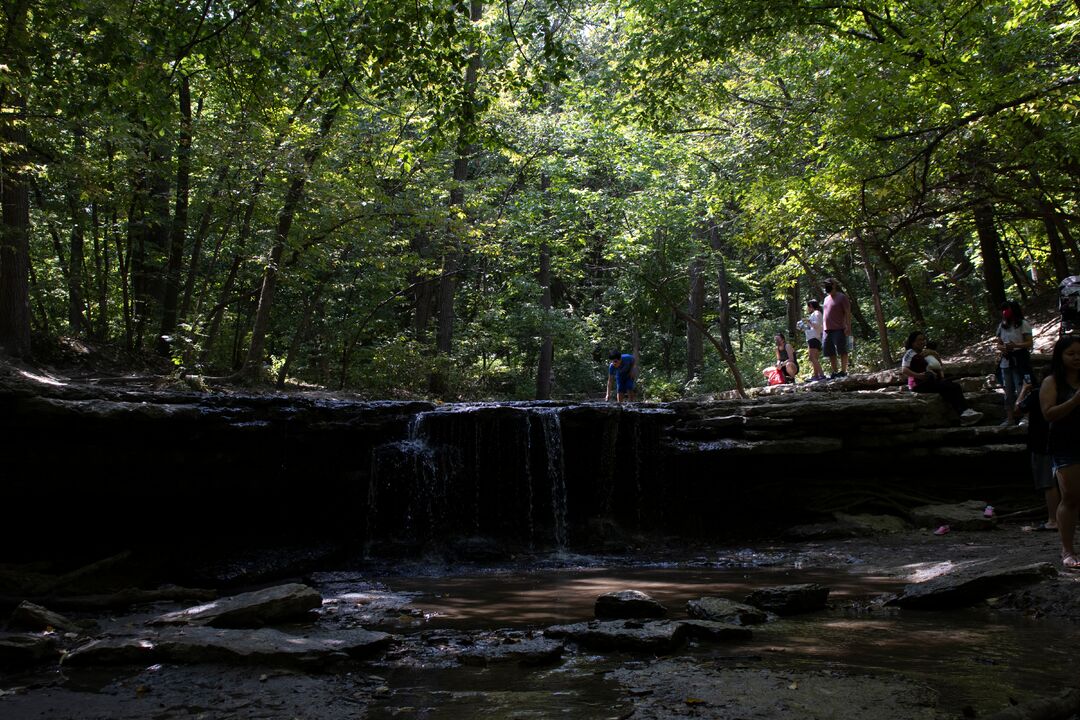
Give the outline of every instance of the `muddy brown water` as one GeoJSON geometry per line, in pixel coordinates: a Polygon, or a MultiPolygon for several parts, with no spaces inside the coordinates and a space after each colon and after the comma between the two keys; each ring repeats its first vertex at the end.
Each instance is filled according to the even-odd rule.
{"type": "MultiPolygon", "coordinates": [[[[670,562],[562,555],[511,566],[407,563],[316,574],[310,579],[325,597],[324,612],[314,628],[323,632],[358,624],[390,630],[401,638],[383,659],[322,673],[302,673],[254,667],[179,666],[78,670],[0,683],[0,718],[204,719],[263,718],[489,720],[707,717],[716,718],[934,718],[983,717],[1010,705],[1052,695],[1080,683],[1076,667],[1079,629],[1068,621],[983,608],[945,612],[888,609],[875,600],[906,585],[948,571],[979,543],[942,546],[958,559],[878,567],[838,552],[738,550],[670,562]],[[483,668],[458,664],[459,641],[541,630],[549,625],[590,620],[597,595],[626,588],[645,591],[666,605],[672,618],[685,617],[686,601],[710,594],[739,600],[756,587],[816,581],[832,588],[829,610],[755,626],[752,640],[728,645],[692,643],[665,659],[639,654],[571,650],[559,664],[537,668],[499,665],[483,668]],[[785,707],[784,693],[808,692],[823,679],[838,683],[827,687],[840,705],[810,715],[785,707]],[[722,682],[732,691],[727,711],[689,694],[722,682]],[[904,697],[902,712],[867,714],[859,709],[872,697],[904,697]],[[764,690],[752,698],[737,693],[748,672],[764,690]],[[924,687],[935,702],[920,705],[924,687]]],[[[142,615],[100,620],[104,623],[142,625],[142,615]]]]}
{"type": "MultiPolygon", "coordinates": [[[[902,574],[878,574],[845,567],[798,570],[763,567],[713,568],[674,566],[610,567],[572,567],[525,572],[494,570],[424,577],[392,575],[379,578],[380,585],[409,597],[408,608],[417,613],[416,628],[475,630],[498,628],[533,628],[592,619],[594,598],[606,592],[630,588],[644,591],[668,606],[670,617],[685,617],[685,602],[708,594],[739,599],[755,588],[788,583],[819,582],[832,588],[829,611],[778,620],[754,628],[754,639],[737,645],[693,645],[676,654],[710,666],[788,671],[796,679],[800,673],[821,671],[860,674],[911,681],[938,693],[937,717],[983,716],[1017,702],[1034,700],[1076,685],[1077,628],[1068,622],[985,609],[939,612],[888,609],[873,600],[900,589],[905,583],[947,570],[947,562],[908,566],[902,574]]],[[[650,661],[631,654],[575,654],[558,667],[528,671],[503,667],[483,669],[414,664],[384,667],[390,695],[376,702],[369,716],[375,718],[410,716],[429,718],[613,718],[633,716],[625,693],[606,676],[611,670],[650,661]]]]}

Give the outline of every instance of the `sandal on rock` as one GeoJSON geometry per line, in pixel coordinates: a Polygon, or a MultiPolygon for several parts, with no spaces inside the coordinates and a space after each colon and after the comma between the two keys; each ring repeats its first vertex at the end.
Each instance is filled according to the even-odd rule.
{"type": "Polygon", "coordinates": [[[1021,527],[1021,532],[1057,532],[1059,528],[1055,525],[1052,525],[1048,522],[1044,522],[1037,525],[1026,525],[1021,527]]]}
{"type": "Polygon", "coordinates": [[[1062,559],[1062,565],[1067,570],[1080,570],[1080,559],[1078,559],[1076,555],[1070,554],[1063,554],[1062,559]]]}

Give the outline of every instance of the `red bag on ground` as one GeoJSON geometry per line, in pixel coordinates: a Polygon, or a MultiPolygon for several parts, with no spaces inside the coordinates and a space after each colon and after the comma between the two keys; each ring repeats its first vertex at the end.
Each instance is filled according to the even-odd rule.
{"type": "Polygon", "coordinates": [[[784,382],[783,376],[778,368],[771,368],[766,375],[768,385],[778,385],[784,382]]]}

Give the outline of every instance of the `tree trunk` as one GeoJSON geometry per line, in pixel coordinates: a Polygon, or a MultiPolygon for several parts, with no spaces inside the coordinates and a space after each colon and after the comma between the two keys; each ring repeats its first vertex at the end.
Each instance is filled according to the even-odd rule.
{"type": "Polygon", "coordinates": [[[266,337],[269,327],[270,312],[276,288],[279,266],[295,214],[299,207],[307,180],[337,117],[340,105],[334,102],[324,113],[317,136],[304,154],[302,167],[292,175],[281,211],[278,216],[269,258],[265,267],[252,332],[251,342],[241,372],[247,380],[256,382],[263,379],[263,363],[266,337]]]}
{"type": "MultiPolygon", "coordinates": [[[[76,169],[75,176],[68,185],[66,200],[71,221],[71,228],[69,236],[69,252],[70,262],[66,276],[68,291],[68,319],[69,331],[74,337],[82,334],[90,324],[90,314],[85,295],[86,268],[85,263],[85,249],[87,222],[85,203],[81,200],[82,182],[76,169]]],[[[79,126],[74,132],[75,141],[74,153],[78,158],[86,155],[85,131],[79,126]]]]}
{"type": "Polygon", "coordinates": [[[882,353],[882,369],[893,365],[893,359],[888,334],[888,330],[881,300],[880,289],[877,277],[877,272],[870,259],[862,232],[856,232],[855,237],[872,295],[878,331],[879,343],[882,353]]]}
{"type": "Polygon", "coordinates": [[[147,141],[141,160],[144,166],[136,170],[132,185],[132,202],[129,210],[128,231],[131,260],[130,267],[132,306],[134,321],[133,336],[130,341],[131,349],[142,348],[146,325],[150,320],[162,295],[163,270],[166,264],[169,236],[169,203],[170,185],[163,172],[168,156],[160,142],[155,138],[147,141]]]}
{"type": "MultiPolygon", "coordinates": [[[[786,309],[786,337],[790,342],[796,338],[798,330],[796,325],[802,314],[802,305],[799,299],[798,282],[788,286],[785,292],[786,297],[785,301],[786,309]]],[[[798,343],[792,341],[793,347],[797,347],[798,343]]]]}
{"type": "Polygon", "coordinates": [[[283,389],[290,369],[299,353],[301,345],[307,333],[314,310],[319,303],[326,284],[326,280],[320,280],[316,286],[312,294],[306,299],[301,320],[297,326],[284,360],[277,376],[276,383],[277,389],[283,389]]]}
{"type": "Polygon", "coordinates": [[[229,169],[227,165],[220,168],[214,182],[214,186],[203,208],[198,225],[193,237],[192,249],[185,281],[183,296],[180,306],[179,319],[185,319],[190,317],[198,271],[203,244],[208,236],[216,201],[219,199],[229,173],[229,169]]]}
{"type": "MultiPolygon", "coordinates": [[[[905,270],[900,267],[879,238],[872,238],[871,243],[875,253],[892,276],[903,297],[912,320],[917,327],[926,327],[926,321],[913,285],[905,270]]],[[[858,241],[860,245],[860,253],[863,257],[864,264],[870,263],[869,259],[865,254],[865,241],[860,235],[858,241]]]]}
{"type": "MultiPolygon", "coordinates": [[[[536,400],[547,400],[551,398],[553,367],[553,336],[551,326],[552,301],[551,282],[551,252],[545,235],[539,249],[538,281],[541,291],[540,303],[543,314],[540,349],[537,367],[536,392],[536,400]]],[[[550,178],[546,172],[541,175],[540,185],[544,203],[544,230],[546,234],[550,214],[548,207],[550,178]]]]}
{"type": "Polygon", "coordinates": [[[719,291],[718,296],[718,318],[721,342],[729,353],[734,352],[731,340],[731,330],[732,318],[730,298],[730,288],[727,275],[722,243],[718,227],[711,218],[708,222],[708,231],[710,242],[717,264],[717,279],[719,291]]]}
{"type": "MultiPolygon", "coordinates": [[[[16,86],[0,83],[0,105],[5,109],[0,115],[0,261],[0,347],[15,358],[30,356],[29,261],[30,213],[29,178],[26,171],[28,134],[26,100],[16,86]]],[[[28,0],[19,0],[4,7],[9,25],[0,61],[15,78],[27,79],[28,71],[25,49],[28,45],[27,28],[28,0]]]]}
{"type": "Polygon", "coordinates": [[[1059,283],[1070,274],[1065,250],[1061,240],[1053,208],[1045,201],[1039,199],[1039,209],[1048,238],[1051,259],[1055,274],[1055,282],[1059,283]]]}
{"type": "Polygon", "coordinates": [[[92,236],[93,262],[97,282],[95,302],[97,307],[96,319],[91,325],[91,333],[95,339],[104,340],[108,335],[108,275],[110,270],[109,255],[107,237],[103,238],[100,221],[98,204],[95,200],[91,205],[90,216],[92,236]]]}
{"type": "MultiPolygon", "coordinates": [[[[475,145],[472,140],[476,121],[475,98],[478,78],[482,60],[480,47],[473,47],[463,78],[463,101],[460,110],[460,127],[457,145],[457,155],[453,165],[452,184],[449,200],[451,211],[451,224],[443,257],[441,277],[438,292],[438,310],[436,344],[436,364],[429,379],[429,390],[437,396],[445,395],[449,386],[445,368],[437,361],[448,359],[452,353],[453,327],[455,319],[455,301],[457,277],[461,264],[457,233],[453,226],[458,222],[457,215],[465,222],[465,193],[464,184],[468,178],[470,160],[475,151],[475,145]]],[[[470,0],[468,5],[470,22],[478,24],[483,16],[483,0],[470,0]]],[[[465,2],[455,5],[460,9],[464,8],[465,2]]]]}
{"type": "Polygon", "coordinates": [[[161,355],[169,356],[171,344],[170,338],[177,326],[181,273],[184,255],[185,242],[188,229],[188,214],[191,162],[192,124],[190,85],[187,75],[181,75],[179,94],[180,126],[177,151],[177,169],[175,206],[171,227],[169,249],[165,275],[162,308],[162,321],[156,349],[161,355]]]}
{"type": "Polygon", "coordinates": [[[1000,238],[995,224],[993,208],[989,201],[985,200],[974,207],[974,219],[982,257],[984,283],[987,290],[987,309],[992,317],[997,316],[999,306],[1006,301],[1005,288],[1000,255],[998,249],[1000,238]]]}
{"type": "MultiPolygon", "coordinates": [[[[286,123],[275,138],[270,155],[271,160],[263,165],[252,182],[251,187],[246,196],[247,202],[236,242],[236,250],[226,279],[218,295],[219,301],[211,310],[207,331],[199,361],[204,362],[210,356],[221,327],[225,309],[229,304],[238,273],[245,259],[241,252],[251,237],[254,212],[272,162],[276,162],[276,157],[290,130],[317,91],[318,83],[309,86],[300,99],[294,106],[286,123]]],[[[319,73],[318,82],[324,79],[329,70],[329,65],[319,73]]]]}
{"type": "Polygon", "coordinates": [[[692,320],[686,321],[686,382],[691,382],[701,374],[704,362],[704,336],[700,329],[703,325],[703,316],[706,299],[705,266],[704,260],[699,254],[691,260],[688,270],[689,288],[687,314],[692,320]]]}
{"type": "Polygon", "coordinates": [[[68,277],[68,316],[69,332],[76,337],[84,331],[84,308],[83,285],[85,258],[85,227],[82,216],[82,211],[74,197],[69,197],[69,205],[72,217],[72,226],[69,238],[69,255],[70,261],[68,277]]]}
{"type": "Polygon", "coordinates": [[[999,246],[999,251],[1003,261],[1003,265],[1011,277],[1019,295],[1019,299],[1022,303],[1026,302],[1028,295],[1025,281],[1024,272],[1019,262],[1010,251],[1008,246],[1003,239],[999,246]]]}

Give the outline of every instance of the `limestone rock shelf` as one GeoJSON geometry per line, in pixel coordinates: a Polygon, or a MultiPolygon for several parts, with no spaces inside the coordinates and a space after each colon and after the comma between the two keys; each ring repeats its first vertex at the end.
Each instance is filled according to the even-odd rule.
{"type": "Polygon", "coordinates": [[[507,549],[626,542],[639,532],[712,537],[809,521],[819,511],[899,510],[904,503],[1025,497],[1029,486],[1024,430],[996,427],[1001,396],[985,389],[968,395],[975,406],[988,412],[984,426],[961,428],[940,398],[900,390],[894,377],[869,376],[826,385],[764,393],[750,399],[627,405],[547,402],[437,405],[425,402],[371,402],[324,396],[184,393],[20,384],[0,380],[0,427],[12,471],[3,479],[7,513],[0,540],[31,555],[62,547],[127,548],[141,542],[174,544],[267,538],[376,547],[390,543],[406,551],[457,538],[497,538],[507,549]],[[34,548],[23,542],[27,527],[49,525],[34,548]]]}

